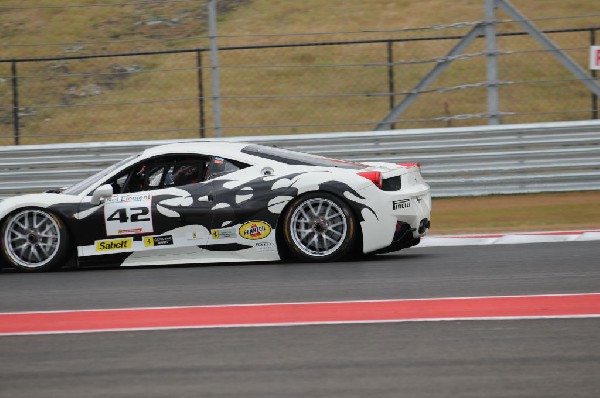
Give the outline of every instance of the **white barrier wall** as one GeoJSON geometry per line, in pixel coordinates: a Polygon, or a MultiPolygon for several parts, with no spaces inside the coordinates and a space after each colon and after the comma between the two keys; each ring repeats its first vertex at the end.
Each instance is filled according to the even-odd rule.
{"type": "MultiPolygon", "coordinates": [[[[432,187],[433,197],[439,197],[600,189],[600,121],[566,122],[460,128],[425,129],[277,136],[254,136],[226,138],[225,141],[241,141],[270,145],[348,160],[361,161],[420,162],[425,177],[432,187]]],[[[176,141],[157,141],[115,142],[0,147],[0,197],[67,186],[129,155],[148,147],[176,141]]]]}

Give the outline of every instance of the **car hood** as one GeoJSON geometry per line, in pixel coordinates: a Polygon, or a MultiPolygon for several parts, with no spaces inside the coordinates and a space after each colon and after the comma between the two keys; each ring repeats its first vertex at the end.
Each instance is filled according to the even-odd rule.
{"type": "Polygon", "coordinates": [[[0,201],[0,218],[1,218],[15,210],[26,207],[33,207],[46,208],[56,204],[71,203],[77,203],[81,200],[78,196],[50,193],[42,193],[38,194],[30,194],[10,197],[0,201]]]}

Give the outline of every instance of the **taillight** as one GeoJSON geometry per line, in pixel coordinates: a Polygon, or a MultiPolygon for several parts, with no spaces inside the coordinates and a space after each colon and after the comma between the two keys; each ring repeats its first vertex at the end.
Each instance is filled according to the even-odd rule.
{"type": "Polygon", "coordinates": [[[416,162],[412,162],[410,163],[397,163],[397,165],[408,168],[413,167],[421,168],[420,167],[420,163],[416,162]]]}
{"type": "Polygon", "coordinates": [[[358,172],[358,175],[367,179],[371,181],[378,187],[382,190],[383,186],[381,172],[377,171],[365,171],[363,172],[358,172]]]}

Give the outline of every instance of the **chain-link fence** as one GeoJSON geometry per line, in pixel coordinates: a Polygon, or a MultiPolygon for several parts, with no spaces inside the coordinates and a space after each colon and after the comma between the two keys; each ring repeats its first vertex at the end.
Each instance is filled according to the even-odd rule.
{"type": "MultiPolygon", "coordinates": [[[[0,59],[0,145],[92,141],[213,137],[211,78],[208,50],[198,49],[47,58],[0,59]]],[[[438,63],[449,60],[445,56],[463,36],[429,36],[421,34],[417,37],[228,47],[220,48],[222,127],[224,136],[372,130],[417,84],[438,63]]],[[[465,126],[487,124],[487,86],[497,84],[500,88],[500,114],[502,123],[576,120],[598,118],[597,98],[554,58],[552,52],[524,33],[498,30],[498,82],[486,81],[485,45],[483,37],[476,39],[431,86],[421,92],[419,99],[393,124],[395,128],[465,126]]],[[[548,31],[547,35],[584,68],[588,66],[589,46],[596,43],[598,27],[548,31]]]]}

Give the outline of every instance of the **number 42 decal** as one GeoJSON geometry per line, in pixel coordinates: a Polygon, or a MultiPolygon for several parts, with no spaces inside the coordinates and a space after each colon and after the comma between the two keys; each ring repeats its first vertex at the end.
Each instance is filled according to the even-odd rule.
{"type": "Polygon", "coordinates": [[[137,234],[153,233],[151,206],[151,195],[137,195],[127,194],[125,195],[115,195],[105,204],[104,211],[105,223],[107,236],[117,236],[137,234]]]}
{"type": "Polygon", "coordinates": [[[130,221],[134,223],[142,221],[151,221],[151,218],[147,215],[149,215],[149,209],[146,207],[136,207],[134,208],[119,208],[112,214],[107,218],[107,221],[117,221],[121,223],[126,223],[130,221]],[[129,218],[128,212],[132,215],[129,218]]]}

